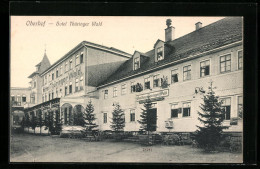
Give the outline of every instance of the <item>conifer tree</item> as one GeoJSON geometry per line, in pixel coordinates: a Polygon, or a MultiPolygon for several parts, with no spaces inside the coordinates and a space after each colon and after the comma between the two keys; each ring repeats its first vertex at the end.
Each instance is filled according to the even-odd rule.
{"type": "Polygon", "coordinates": [[[91,101],[92,100],[90,100],[87,105],[85,109],[84,116],[86,131],[92,131],[95,127],[99,126],[94,122],[96,120],[94,112],[94,107],[91,101]]]}
{"type": "Polygon", "coordinates": [[[152,108],[153,103],[151,101],[149,97],[148,98],[144,104],[143,102],[144,109],[142,109],[142,112],[140,116],[142,118],[137,122],[141,124],[140,129],[140,131],[144,131],[148,132],[149,135],[150,131],[153,131],[154,127],[157,127],[152,123],[156,120],[154,118],[158,119],[156,118],[158,117],[150,115],[150,111],[152,108]]]}
{"type": "Polygon", "coordinates": [[[38,121],[37,123],[37,117],[34,115],[33,114],[31,121],[31,127],[34,131],[34,135],[35,133],[35,129],[37,126],[38,121]]]}
{"type": "Polygon", "coordinates": [[[85,124],[84,118],[83,115],[84,115],[81,109],[81,106],[77,105],[75,109],[74,108],[74,112],[73,119],[74,125],[78,125],[83,127],[85,124]]]}
{"type": "Polygon", "coordinates": [[[30,121],[30,117],[28,113],[29,112],[26,112],[24,118],[25,118],[24,123],[25,123],[24,126],[28,128],[28,132],[29,134],[30,121]]]}
{"type": "Polygon", "coordinates": [[[212,82],[210,82],[210,86],[207,88],[209,89],[206,95],[203,96],[203,99],[204,103],[202,103],[200,107],[202,111],[203,112],[198,112],[199,116],[198,118],[199,120],[203,125],[201,126],[197,126],[198,128],[196,132],[195,133],[194,137],[198,144],[198,147],[202,148],[206,151],[214,151],[224,137],[223,136],[223,129],[227,129],[229,127],[221,125],[225,116],[225,112],[223,108],[221,107],[222,103],[219,99],[219,97],[215,95],[215,92],[213,91],[212,82]]]}
{"type": "Polygon", "coordinates": [[[125,122],[124,111],[122,110],[120,105],[118,104],[117,103],[114,107],[112,114],[112,121],[110,126],[117,134],[119,131],[123,131],[123,130],[125,126],[125,122]]]}
{"type": "Polygon", "coordinates": [[[39,113],[37,117],[37,127],[40,127],[40,134],[41,136],[41,131],[43,124],[44,126],[44,121],[42,117],[42,111],[40,110],[38,111],[39,113]]]}

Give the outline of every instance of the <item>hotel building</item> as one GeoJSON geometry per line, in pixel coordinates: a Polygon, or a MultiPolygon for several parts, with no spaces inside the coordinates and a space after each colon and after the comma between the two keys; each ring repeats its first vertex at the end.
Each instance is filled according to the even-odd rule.
{"type": "Polygon", "coordinates": [[[110,125],[112,115],[113,105],[119,103],[125,114],[125,126],[124,131],[139,131],[140,125],[137,121],[140,117],[144,102],[149,98],[154,102],[151,112],[158,119],[153,123],[158,127],[153,130],[160,132],[167,132],[170,130],[165,126],[170,124],[172,132],[192,132],[197,129],[196,125],[200,125],[197,112],[201,111],[199,107],[202,102],[203,92],[207,90],[211,81],[216,88],[215,91],[222,101],[226,111],[224,125],[230,126],[227,132],[243,132],[242,114],[243,104],[243,50],[242,21],[242,17],[228,17],[203,27],[201,22],[196,23],[194,31],[175,40],[175,28],[171,26],[171,20],[166,20],[165,41],[158,39],[148,52],[144,52],[135,51],[132,55],[117,49],[84,41],[79,44],[51,66],[45,52],[45,54],[42,61],[36,66],[37,70],[28,77],[31,79],[33,97],[37,105],[24,110],[33,114],[40,110],[46,113],[49,108],[59,109],[64,125],[73,125],[73,115],[76,109],[83,111],[89,101],[91,100],[95,109],[96,121],[100,130],[111,130],[110,125]]]}

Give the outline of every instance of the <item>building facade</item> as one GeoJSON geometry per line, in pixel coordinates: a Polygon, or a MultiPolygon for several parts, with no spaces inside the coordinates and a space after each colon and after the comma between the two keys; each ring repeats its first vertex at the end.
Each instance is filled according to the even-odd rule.
{"type": "Polygon", "coordinates": [[[20,125],[20,123],[22,120],[24,113],[24,107],[27,107],[28,105],[32,106],[30,98],[31,94],[31,88],[25,88],[15,87],[11,87],[10,90],[10,95],[11,113],[10,117],[11,121],[10,121],[11,126],[20,125]]]}
{"type": "MultiPolygon", "coordinates": [[[[91,100],[94,105],[97,122],[100,130],[111,130],[110,125],[112,115],[113,105],[120,104],[125,114],[125,131],[138,131],[140,127],[138,122],[144,103],[148,98],[152,100],[153,104],[152,114],[157,117],[155,131],[161,132],[165,132],[169,131],[166,125],[171,125],[171,132],[192,132],[196,130],[196,125],[200,125],[198,118],[199,107],[202,102],[203,95],[207,90],[211,81],[216,88],[215,91],[223,102],[223,106],[226,111],[224,125],[231,126],[225,131],[234,132],[243,132],[243,122],[242,118],[243,112],[243,52],[242,17],[228,17],[202,28],[202,23],[199,22],[195,24],[195,31],[188,34],[177,39],[174,38],[175,32],[175,28],[171,26],[171,20],[166,20],[165,41],[157,39],[150,51],[144,53],[136,51],[131,55],[117,49],[107,47],[84,41],[75,47],[59,60],[41,72],[31,75],[33,85],[36,80],[36,100],[37,104],[44,105],[45,102],[50,102],[56,98],[59,98],[59,107],[63,123],[69,125],[75,125],[72,120],[75,110],[79,108],[83,111],[87,103],[91,100]]],[[[33,112],[42,109],[42,106],[35,106],[26,110],[33,112]]]]}

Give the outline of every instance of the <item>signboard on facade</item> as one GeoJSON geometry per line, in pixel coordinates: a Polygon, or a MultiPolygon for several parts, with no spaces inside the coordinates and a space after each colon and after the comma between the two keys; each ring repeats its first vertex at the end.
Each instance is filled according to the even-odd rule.
{"type": "Polygon", "coordinates": [[[136,99],[140,104],[143,103],[147,101],[147,99],[149,99],[153,102],[154,101],[160,101],[165,99],[163,98],[169,95],[169,90],[167,89],[162,90],[153,92],[140,95],[136,96],[136,99]]]}

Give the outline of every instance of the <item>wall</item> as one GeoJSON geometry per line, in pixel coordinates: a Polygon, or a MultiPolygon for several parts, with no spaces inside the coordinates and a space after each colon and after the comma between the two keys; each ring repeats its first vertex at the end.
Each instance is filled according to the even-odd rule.
{"type": "MultiPolygon", "coordinates": [[[[202,100],[202,95],[198,94],[195,94],[195,87],[203,87],[203,89],[207,90],[210,81],[213,81],[213,85],[217,87],[215,90],[216,94],[222,97],[231,97],[231,117],[237,117],[237,97],[243,95],[243,71],[238,69],[238,60],[237,51],[243,48],[241,46],[237,46],[211,54],[173,66],[148,74],[106,87],[99,90],[99,96],[100,100],[97,106],[101,107],[98,113],[100,128],[103,130],[110,130],[109,122],[112,117],[113,103],[119,102],[121,106],[125,111],[126,124],[125,131],[139,131],[139,125],[137,121],[140,117],[142,105],[136,101],[136,95],[144,94],[162,90],[160,87],[156,88],[152,88],[152,90],[145,90],[139,93],[130,93],[130,86],[131,82],[139,82],[144,86],[144,78],[159,74],[160,79],[163,75],[168,77],[168,83],[171,79],[171,70],[178,68],[179,82],[170,85],[169,90],[169,96],[165,96],[165,100],[157,102],[157,117],[158,115],[157,124],[158,126],[157,131],[169,131],[169,130],[165,128],[165,121],[169,119],[171,115],[171,103],[178,103],[178,105],[182,107],[182,103],[187,101],[191,102],[191,117],[182,117],[180,113],[178,118],[173,118],[174,127],[171,131],[176,131],[180,132],[187,131],[196,131],[196,125],[201,125],[197,119],[198,117],[197,111],[200,111],[199,106],[202,100]],[[220,73],[220,56],[231,52],[231,72],[225,73],[220,73]],[[210,59],[210,76],[204,77],[200,77],[200,62],[207,59],[210,59]],[[183,66],[191,64],[191,80],[183,81],[183,66]],[[135,109],[135,122],[130,122],[130,109],[135,109]],[[127,92],[125,95],[121,95],[121,84],[127,84],[127,92]],[[108,113],[108,124],[103,124],[103,114],[104,112],[108,113]],[[113,87],[117,86],[118,93],[118,97],[113,97],[113,87]],[[108,90],[108,98],[104,100],[104,90],[108,90]]],[[[243,129],[242,120],[239,120],[238,125],[230,127],[227,131],[242,131],[243,129]]],[[[230,121],[226,120],[223,125],[229,125],[230,121]]],[[[151,77],[151,86],[153,86],[152,79],[151,77]]]]}

